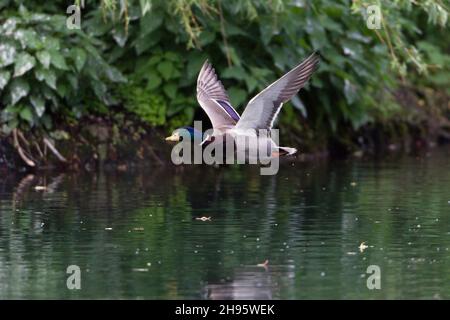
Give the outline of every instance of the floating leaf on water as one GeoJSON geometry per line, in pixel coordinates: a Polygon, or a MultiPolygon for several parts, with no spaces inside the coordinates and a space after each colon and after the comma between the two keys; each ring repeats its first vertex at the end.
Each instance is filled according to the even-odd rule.
{"type": "Polygon", "coordinates": [[[198,217],[194,218],[197,220],[204,221],[211,221],[211,217],[207,217],[203,216],[204,217],[198,217]]]}
{"type": "Polygon", "coordinates": [[[47,190],[47,187],[45,186],[35,186],[34,190],[35,189],[37,191],[43,191],[47,190]]]}
{"type": "Polygon", "coordinates": [[[366,242],[362,242],[359,247],[360,252],[362,252],[369,247],[364,243],[366,242]]]}
{"type": "Polygon", "coordinates": [[[269,263],[269,260],[266,260],[262,263],[257,264],[258,267],[267,267],[269,263]]]}
{"type": "Polygon", "coordinates": [[[147,272],[150,270],[147,268],[133,268],[132,271],[137,272],[147,272]]]}

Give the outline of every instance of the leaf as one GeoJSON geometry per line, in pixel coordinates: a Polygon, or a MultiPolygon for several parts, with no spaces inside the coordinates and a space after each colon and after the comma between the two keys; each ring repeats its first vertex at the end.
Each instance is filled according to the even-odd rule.
{"type": "Polygon", "coordinates": [[[194,79],[197,77],[198,73],[199,72],[202,65],[206,59],[206,56],[200,55],[198,53],[194,52],[188,56],[187,71],[187,77],[190,79],[194,79]]]}
{"type": "Polygon", "coordinates": [[[239,89],[235,87],[233,87],[228,90],[232,104],[235,108],[243,104],[247,96],[247,94],[245,90],[239,89]]]}
{"type": "Polygon", "coordinates": [[[38,60],[44,67],[44,68],[48,69],[50,65],[50,63],[51,57],[49,52],[47,51],[41,51],[37,52],[36,56],[38,60]]]}
{"type": "Polygon", "coordinates": [[[291,100],[292,104],[295,108],[299,110],[304,118],[307,118],[307,111],[303,103],[299,97],[298,95],[294,95],[292,99],[291,100]]]}
{"type": "Polygon", "coordinates": [[[11,77],[11,76],[10,72],[6,71],[1,71],[0,74],[0,90],[3,90],[8,83],[11,77]]]}
{"type": "Polygon", "coordinates": [[[108,79],[113,82],[126,82],[126,78],[123,75],[117,68],[110,66],[108,66],[105,71],[105,73],[108,79]]]}
{"type": "Polygon", "coordinates": [[[174,67],[172,62],[168,61],[163,61],[163,62],[158,65],[157,64],[157,69],[162,76],[165,80],[169,80],[171,77],[174,70],[174,67]]]}
{"type": "Polygon", "coordinates": [[[236,66],[232,66],[225,69],[225,70],[221,75],[222,78],[229,79],[243,80],[246,78],[246,74],[245,70],[241,67],[236,66]]]}
{"type": "Polygon", "coordinates": [[[155,30],[162,24],[164,15],[156,12],[152,12],[151,14],[144,15],[140,20],[140,34],[143,38],[144,37],[155,30]]]}
{"type": "Polygon", "coordinates": [[[160,41],[161,37],[161,33],[156,33],[154,34],[150,34],[146,36],[137,38],[133,44],[135,47],[136,53],[139,55],[151,48],[160,41]]]}
{"type": "Polygon", "coordinates": [[[33,115],[32,110],[28,107],[24,107],[20,112],[20,114],[19,114],[21,118],[31,123],[33,122],[33,115]]]}
{"type": "Polygon", "coordinates": [[[56,90],[56,75],[53,70],[49,69],[48,70],[40,68],[39,68],[35,71],[35,75],[36,77],[39,81],[43,81],[44,80],[47,85],[53,89],[56,90]]]}
{"type": "Polygon", "coordinates": [[[112,35],[113,33],[113,38],[120,47],[124,47],[126,43],[128,38],[128,34],[122,24],[119,25],[119,26],[114,29],[113,28],[112,35]]]}
{"type": "Polygon", "coordinates": [[[20,53],[17,58],[15,63],[14,70],[14,77],[18,77],[24,74],[30,70],[34,67],[36,63],[36,59],[34,57],[27,53],[20,53]]]}
{"type": "Polygon", "coordinates": [[[60,50],[60,44],[58,39],[56,38],[48,37],[43,40],[44,44],[44,47],[49,51],[56,51],[60,50]]]}
{"type": "Polygon", "coordinates": [[[5,67],[13,63],[14,63],[17,51],[16,47],[7,42],[3,43],[0,43],[0,68],[5,67]]]}
{"type": "Polygon", "coordinates": [[[104,100],[107,89],[105,84],[99,81],[93,81],[92,79],[91,83],[92,87],[94,90],[95,95],[101,100],[103,101],[104,100]]]}
{"type": "Polygon", "coordinates": [[[168,60],[172,61],[176,63],[176,62],[180,62],[181,61],[181,57],[177,53],[168,51],[168,52],[165,53],[164,56],[165,59],[168,60]]]}
{"type": "Polygon", "coordinates": [[[206,31],[202,31],[199,38],[200,45],[203,47],[209,44],[214,42],[215,38],[215,33],[205,30],[206,31]]]}
{"type": "Polygon", "coordinates": [[[148,83],[147,88],[150,90],[156,89],[161,84],[162,80],[157,74],[157,73],[153,71],[154,72],[149,73],[147,77],[148,81],[148,83]]]}
{"type": "Polygon", "coordinates": [[[15,36],[16,40],[20,41],[22,48],[27,48],[36,50],[37,49],[41,49],[43,45],[39,39],[38,35],[37,35],[36,31],[27,29],[28,30],[19,30],[15,32],[15,36]]]}
{"type": "Polygon", "coordinates": [[[175,99],[177,91],[177,86],[173,83],[167,83],[169,84],[165,84],[163,88],[164,93],[171,99],[175,99]]]}
{"type": "Polygon", "coordinates": [[[37,95],[33,95],[30,97],[30,101],[34,108],[38,117],[42,117],[45,111],[45,100],[40,95],[36,96],[37,95]]]}
{"type": "Polygon", "coordinates": [[[350,104],[354,103],[357,98],[358,94],[357,91],[357,87],[353,84],[347,79],[345,79],[344,83],[344,94],[348,104],[350,104]]]}
{"type": "Polygon", "coordinates": [[[29,93],[30,87],[28,83],[24,80],[20,78],[16,79],[14,79],[11,83],[10,91],[11,105],[14,105],[29,93]]]}
{"type": "Polygon", "coordinates": [[[144,16],[145,16],[147,12],[151,11],[152,7],[152,1],[150,0],[140,0],[141,13],[143,17],[144,16]]]}
{"type": "Polygon", "coordinates": [[[68,70],[68,66],[67,66],[65,58],[57,51],[53,50],[51,52],[50,50],[51,60],[51,64],[55,67],[61,70],[68,70]]]}
{"type": "Polygon", "coordinates": [[[87,59],[87,55],[85,51],[83,49],[79,48],[75,48],[71,50],[71,54],[73,61],[74,59],[75,65],[76,67],[79,72],[82,70],[85,64],[87,59]]]}
{"type": "Polygon", "coordinates": [[[255,77],[249,76],[247,76],[246,75],[245,80],[247,87],[248,91],[251,92],[255,90],[258,84],[258,82],[255,77]]]}

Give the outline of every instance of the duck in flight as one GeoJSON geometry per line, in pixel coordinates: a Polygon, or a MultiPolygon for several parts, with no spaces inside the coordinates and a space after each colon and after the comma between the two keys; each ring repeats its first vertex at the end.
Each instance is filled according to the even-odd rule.
{"type": "MultiPolygon", "coordinates": [[[[213,134],[205,138],[202,143],[208,143],[218,136],[232,136],[235,141],[237,136],[257,136],[259,130],[271,130],[280,110],[283,104],[290,100],[308,81],[318,65],[320,58],[317,53],[313,53],[296,67],[274,82],[250,100],[241,116],[237,112],[232,106],[228,95],[224,87],[218,78],[212,65],[206,60],[200,71],[197,82],[197,100],[210,119],[213,129],[213,134]]],[[[179,141],[184,136],[182,132],[188,132],[188,139],[200,138],[204,135],[191,127],[183,127],[175,130],[171,136],[166,138],[167,141],[179,141]]],[[[267,138],[273,154],[278,156],[294,154],[297,150],[289,147],[279,147],[268,134],[267,138]]]]}

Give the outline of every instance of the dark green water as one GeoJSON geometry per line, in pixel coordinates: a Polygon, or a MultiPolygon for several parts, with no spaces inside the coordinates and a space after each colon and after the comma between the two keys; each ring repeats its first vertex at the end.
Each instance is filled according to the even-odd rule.
{"type": "Polygon", "coordinates": [[[232,298],[287,299],[320,298],[450,298],[450,150],[433,150],[430,155],[406,156],[379,161],[356,160],[282,166],[277,176],[260,176],[257,168],[239,167],[218,169],[200,166],[175,170],[172,166],[143,173],[38,175],[0,177],[0,298],[67,298],[198,299],[232,298]],[[66,284],[68,265],[78,265],[81,270],[81,290],[68,290],[66,284]],[[368,290],[366,283],[368,276],[366,270],[369,265],[378,265],[381,271],[381,290],[368,290]],[[363,241],[368,247],[362,253],[358,248],[363,241]],[[211,217],[211,221],[195,220],[203,216],[211,217]],[[46,190],[35,190],[40,185],[48,186],[46,190]],[[266,268],[256,265],[269,260],[266,268]]]}

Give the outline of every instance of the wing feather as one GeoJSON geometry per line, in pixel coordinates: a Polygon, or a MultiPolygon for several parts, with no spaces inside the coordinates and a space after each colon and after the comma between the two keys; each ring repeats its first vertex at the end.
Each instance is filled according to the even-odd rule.
{"type": "Polygon", "coordinates": [[[270,85],[256,96],[249,102],[235,128],[244,129],[271,129],[276,118],[283,104],[288,101],[304,86],[318,66],[320,58],[317,53],[313,53],[301,63],[282,77],[270,85]]]}
{"type": "Polygon", "coordinates": [[[225,129],[234,127],[240,118],[239,115],[230,103],[229,97],[222,83],[218,78],[212,65],[206,60],[200,71],[197,82],[197,99],[200,105],[207,114],[211,121],[214,129],[225,129]]]}

